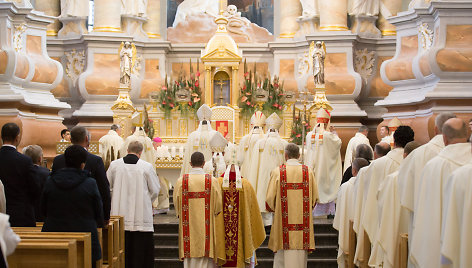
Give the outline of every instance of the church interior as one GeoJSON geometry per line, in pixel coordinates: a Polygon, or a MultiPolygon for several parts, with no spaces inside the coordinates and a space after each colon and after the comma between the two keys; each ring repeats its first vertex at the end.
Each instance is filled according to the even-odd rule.
{"type": "MultiPolygon", "coordinates": [[[[367,126],[370,144],[375,145],[382,139],[381,128],[394,120],[413,128],[415,141],[424,145],[435,136],[435,119],[440,113],[451,112],[468,124],[472,117],[472,1],[460,0],[156,0],[0,0],[0,126],[12,121],[20,127],[22,134],[18,149],[34,144],[42,146],[45,165],[50,168],[54,157],[66,150],[60,136],[61,130],[83,125],[91,134],[91,152],[99,153],[98,140],[108,132],[112,123],[120,126],[123,139],[132,134],[133,127],[142,127],[151,140],[157,137],[168,147],[168,156],[158,158],[154,164],[159,173],[175,185],[184,161],[185,145],[190,134],[199,128],[198,109],[205,103],[211,110],[210,127],[219,132],[231,143],[238,144],[252,129],[251,116],[259,110],[267,117],[276,112],[281,121],[279,132],[281,138],[304,147],[305,137],[317,123],[317,112],[325,108],[330,117],[330,123],[341,140],[341,157],[344,162],[349,140],[356,134],[361,126],[367,126]]],[[[329,234],[332,222],[318,221],[318,226],[329,234]]],[[[117,254],[119,263],[121,243],[115,241],[117,254]]],[[[176,227],[164,224],[161,233],[176,227]]],[[[337,267],[328,261],[323,267],[337,267]]],[[[111,237],[112,233],[103,233],[103,237],[111,237]]]]}

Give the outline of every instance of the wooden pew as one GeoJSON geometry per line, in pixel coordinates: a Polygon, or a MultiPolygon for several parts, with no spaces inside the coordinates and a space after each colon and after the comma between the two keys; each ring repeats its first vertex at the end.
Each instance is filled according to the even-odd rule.
{"type": "Polygon", "coordinates": [[[102,254],[103,258],[103,267],[110,268],[118,268],[119,262],[119,254],[118,247],[114,244],[119,242],[117,240],[119,236],[118,221],[111,218],[108,224],[103,230],[103,250],[102,254]]]}
{"type": "Polygon", "coordinates": [[[103,237],[102,232],[103,232],[102,228],[97,228],[98,239],[99,241],[102,254],[102,258],[96,261],[96,268],[101,268],[103,265],[103,237]]]}
{"type": "Polygon", "coordinates": [[[10,268],[28,268],[32,267],[37,268],[77,268],[77,245],[75,239],[22,239],[22,241],[18,244],[14,253],[7,257],[10,268]]]}
{"type": "Polygon", "coordinates": [[[354,259],[357,241],[356,236],[355,230],[354,232],[353,227],[353,221],[349,221],[349,246],[348,250],[347,263],[346,267],[349,268],[354,268],[354,259]]]}
{"type": "Polygon", "coordinates": [[[400,234],[399,254],[399,262],[400,268],[407,268],[408,264],[408,234],[406,233],[402,233],[404,234],[400,234]]]}
{"type": "Polygon", "coordinates": [[[52,239],[57,240],[61,239],[72,240],[76,240],[77,248],[77,267],[90,268],[92,267],[92,256],[91,235],[90,233],[68,232],[17,232],[21,239],[52,239]]]}
{"type": "Polygon", "coordinates": [[[118,221],[119,229],[119,237],[118,242],[119,258],[120,266],[121,268],[125,268],[125,234],[124,217],[122,216],[111,216],[112,219],[116,219],[118,221]]]}

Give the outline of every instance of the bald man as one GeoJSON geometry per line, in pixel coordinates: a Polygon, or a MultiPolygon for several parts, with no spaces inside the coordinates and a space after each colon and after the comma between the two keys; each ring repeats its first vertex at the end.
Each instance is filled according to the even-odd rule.
{"type": "Polygon", "coordinates": [[[449,177],[453,171],[466,164],[472,160],[472,154],[470,145],[467,141],[467,125],[463,120],[456,118],[451,118],[446,121],[442,128],[443,140],[446,147],[439,154],[428,162],[423,170],[415,197],[417,197],[415,201],[413,227],[411,240],[410,261],[417,267],[439,268],[441,264],[440,259],[440,245],[442,216],[445,212],[445,200],[443,200],[443,190],[448,181],[449,177]]]}

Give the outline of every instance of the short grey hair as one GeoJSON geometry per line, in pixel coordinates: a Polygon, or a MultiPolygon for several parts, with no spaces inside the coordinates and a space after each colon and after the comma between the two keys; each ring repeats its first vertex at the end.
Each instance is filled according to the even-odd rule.
{"type": "Polygon", "coordinates": [[[133,141],[129,143],[128,148],[128,153],[134,153],[138,154],[142,152],[144,148],[142,143],[139,141],[133,141]]]}
{"type": "Polygon", "coordinates": [[[38,145],[27,145],[29,146],[24,147],[22,151],[24,155],[25,155],[29,156],[34,164],[40,164],[41,158],[43,156],[43,152],[42,148],[38,145]]]}
{"type": "Polygon", "coordinates": [[[363,158],[355,158],[352,163],[352,169],[358,171],[362,168],[369,165],[369,161],[363,158]]]}
{"type": "Polygon", "coordinates": [[[367,126],[363,125],[361,127],[360,125],[358,132],[361,132],[359,133],[366,131],[368,131],[369,130],[367,126]]]}
{"type": "Polygon", "coordinates": [[[390,145],[384,142],[380,142],[375,145],[374,149],[377,154],[377,155],[381,156],[385,156],[391,149],[390,145]]]}
{"type": "Polygon", "coordinates": [[[111,130],[116,131],[120,129],[120,126],[116,124],[113,124],[110,128],[111,130]]]}
{"type": "Polygon", "coordinates": [[[417,142],[415,141],[411,141],[407,143],[404,148],[404,154],[408,155],[414,150],[420,146],[421,145],[417,142]]]}
{"type": "Polygon", "coordinates": [[[289,143],[285,148],[285,152],[288,158],[291,159],[298,159],[300,157],[300,153],[299,148],[296,144],[292,143],[289,143]]]}
{"type": "Polygon", "coordinates": [[[437,115],[435,119],[435,125],[440,133],[442,133],[442,129],[444,124],[448,119],[452,118],[456,118],[456,116],[454,113],[450,112],[445,112],[437,115]]]}
{"type": "Polygon", "coordinates": [[[459,139],[467,138],[467,127],[466,123],[462,120],[462,124],[460,128],[458,129],[454,128],[451,124],[444,123],[443,127],[442,128],[442,133],[448,140],[459,139]]]}
{"type": "Polygon", "coordinates": [[[373,159],[373,153],[372,149],[369,145],[365,144],[359,144],[355,149],[355,157],[353,158],[363,158],[370,161],[371,160],[373,159]]]}

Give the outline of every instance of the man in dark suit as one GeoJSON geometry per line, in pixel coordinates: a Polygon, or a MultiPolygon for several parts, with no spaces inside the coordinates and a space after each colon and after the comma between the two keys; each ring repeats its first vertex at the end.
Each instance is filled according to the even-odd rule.
{"type": "MultiPolygon", "coordinates": [[[[37,182],[40,187],[41,194],[46,181],[50,174],[50,170],[48,168],[41,166],[43,158],[43,152],[42,148],[38,145],[30,145],[23,148],[23,154],[30,157],[33,163],[33,169],[35,173],[37,182]]],[[[40,210],[40,200],[38,199],[35,203],[35,212],[36,222],[41,222],[45,220],[40,210]]]]}
{"type": "Polygon", "coordinates": [[[6,123],[2,128],[1,133],[3,145],[0,149],[0,178],[4,186],[6,201],[6,212],[10,217],[10,222],[12,227],[25,227],[36,226],[34,207],[34,203],[38,200],[40,193],[39,185],[37,183],[31,158],[18,152],[16,147],[19,145],[21,138],[20,129],[18,125],[14,123],[6,123]]]}
{"type": "MultiPolygon", "coordinates": [[[[90,172],[90,176],[96,180],[99,191],[102,199],[104,219],[106,225],[110,217],[111,202],[109,182],[108,181],[102,158],[91,153],[87,152],[87,157],[85,166],[84,170],[90,172]]],[[[85,127],[79,126],[75,126],[71,131],[71,143],[75,145],[79,145],[86,149],[88,148],[90,140],[90,134],[85,127]]],[[[64,154],[62,154],[55,157],[53,162],[51,176],[58,170],[66,167],[64,154]]]]}

